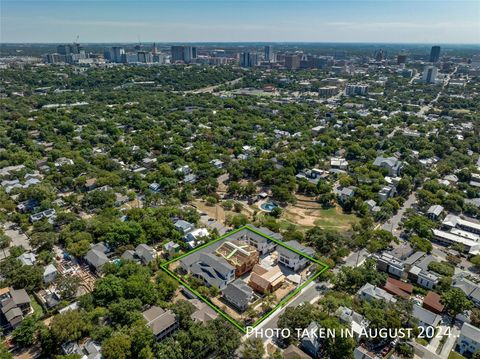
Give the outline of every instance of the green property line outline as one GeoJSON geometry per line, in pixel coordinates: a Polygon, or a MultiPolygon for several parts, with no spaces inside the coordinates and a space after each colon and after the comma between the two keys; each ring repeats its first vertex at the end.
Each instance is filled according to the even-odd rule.
{"type": "Polygon", "coordinates": [[[215,305],[207,298],[206,298],[167,268],[171,264],[189,255],[213,244],[232,235],[233,234],[245,229],[249,230],[281,246],[290,250],[299,255],[308,259],[314,263],[323,267],[305,282],[282,300],[266,314],[257,320],[252,326],[254,328],[271,316],[275,311],[284,306],[297,294],[310,283],[331,267],[321,261],[311,257],[296,249],[287,245],[283,242],[275,239],[247,225],[246,225],[226,233],[218,238],[202,245],[182,255],[168,261],[160,265],[160,268],[176,280],[191,292],[199,298],[232,324],[242,332],[246,334],[246,328],[215,305]]]}
{"type": "Polygon", "coordinates": [[[304,288],[329,268],[328,266],[322,268],[322,269],[318,271],[309,279],[286,297],[281,300],[273,309],[262,317],[257,320],[252,326],[252,327],[256,327],[264,321],[278,309],[284,306],[285,305],[296,295],[304,288]]]}
{"type": "Polygon", "coordinates": [[[246,332],[245,328],[227,314],[220,309],[212,303],[211,304],[210,300],[202,296],[199,292],[195,290],[189,285],[180,278],[178,277],[172,272],[168,269],[163,266],[165,265],[161,265],[161,268],[186,288],[195,295],[208,305],[232,324],[244,333],[246,333],[246,332]]]}

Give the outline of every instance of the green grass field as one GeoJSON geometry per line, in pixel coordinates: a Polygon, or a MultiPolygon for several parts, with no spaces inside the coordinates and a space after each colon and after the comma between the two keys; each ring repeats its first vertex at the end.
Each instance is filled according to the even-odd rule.
{"type": "Polygon", "coordinates": [[[322,209],[318,211],[321,218],[313,222],[318,226],[324,228],[330,228],[334,229],[339,227],[343,228],[347,228],[352,226],[353,224],[358,223],[359,220],[357,216],[353,214],[349,214],[339,213],[334,207],[329,209],[322,209]]]}
{"type": "Polygon", "coordinates": [[[448,357],[448,359],[466,359],[465,357],[458,353],[454,351],[451,351],[448,357]]]}

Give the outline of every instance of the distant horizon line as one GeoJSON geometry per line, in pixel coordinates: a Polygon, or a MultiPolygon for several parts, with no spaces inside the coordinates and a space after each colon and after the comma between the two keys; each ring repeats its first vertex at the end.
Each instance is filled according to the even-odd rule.
{"type": "Polygon", "coordinates": [[[446,46],[450,45],[459,46],[465,45],[470,46],[480,47],[480,44],[476,43],[454,43],[424,42],[390,42],[368,41],[143,41],[139,42],[133,41],[124,42],[114,41],[86,41],[84,42],[80,41],[40,42],[30,42],[26,41],[22,42],[0,42],[0,45],[48,45],[69,44],[76,43],[89,45],[116,44],[132,45],[153,44],[226,44],[287,44],[358,44],[401,45],[442,45],[446,46]]]}

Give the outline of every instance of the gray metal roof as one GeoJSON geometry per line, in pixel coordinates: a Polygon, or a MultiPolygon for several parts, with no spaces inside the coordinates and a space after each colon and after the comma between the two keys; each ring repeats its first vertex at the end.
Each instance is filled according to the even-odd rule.
{"type": "Polygon", "coordinates": [[[407,265],[412,265],[416,262],[426,254],[425,252],[418,251],[412,254],[412,255],[405,259],[404,263],[407,265]]]}
{"type": "Polygon", "coordinates": [[[46,266],[44,270],[44,274],[42,275],[46,276],[50,274],[56,273],[57,271],[56,267],[52,264],[50,264],[46,266]]]}
{"type": "Polygon", "coordinates": [[[441,320],[441,316],[430,311],[414,303],[413,307],[412,316],[422,322],[431,326],[437,326],[441,320]]]}
{"type": "Polygon", "coordinates": [[[135,251],[138,256],[145,262],[148,263],[154,259],[155,258],[156,252],[153,248],[145,244],[140,244],[136,247],[135,251]]]}
{"type": "Polygon", "coordinates": [[[101,268],[104,264],[108,263],[109,261],[108,257],[102,252],[98,250],[94,249],[90,249],[85,256],[85,260],[91,265],[95,267],[97,270],[101,268]]]}
{"type": "Polygon", "coordinates": [[[312,321],[309,325],[306,330],[308,331],[309,335],[305,336],[301,339],[302,345],[302,346],[309,345],[310,347],[318,349],[320,346],[320,339],[314,334],[318,332],[319,326],[315,321],[312,321]]]}
{"type": "Polygon", "coordinates": [[[455,279],[452,285],[452,287],[458,288],[462,290],[467,296],[468,297],[477,301],[480,301],[480,286],[469,280],[465,278],[460,277],[460,278],[455,279]]]}
{"type": "MultiPolygon", "coordinates": [[[[312,248],[304,246],[297,241],[293,240],[286,242],[285,243],[285,244],[300,252],[301,252],[308,256],[312,256],[316,253],[315,252],[312,248]]],[[[277,246],[277,251],[281,254],[285,256],[293,258],[294,257],[300,257],[300,255],[287,248],[281,246],[277,246]]]]}
{"type": "Polygon", "coordinates": [[[378,166],[387,166],[391,168],[392,168],[396,167],[399,163],[400,162],[397,158],[393,157],[387,157],[387,158],[380,156],[378,156],[374,161],[373,165],[378,166]]]}
{"type": "Polygon", "coordinates": [[[461,334],[465,337],[469,338],[478,343],[480,342],[480,329],[470,324],[465,322],[462,327],[461,330],[461,334]]]}
{"type": "Polygon", "coordinates": [[[130,260],[133,261],[137,259],[136,254],[134,250],[127,250],[122,254],[121,258],[126,260],[130,260]]]}
{"type": "Polygon", "coordinates": [[[365,294],[369,296],[370,297],[380,300],[385,300],[391,302],[396,302],[396,300],[393,295],[392,295],[381,288],[375,286],[369,283],[366,283],[365,285],[361,287],[357,293],[358,294],[365,294]]]}
{"type": "Polygon", "coordinates": [[[431,205],[427,212],[429,214],[435,214],[433,215],[438,216],[443,212],[444,208],[443,206],[439,205],[431,205]]]}
{"type": "Polygon", "coordinates": [[[191,223],[181,219],[177,221],[176,221],[174,225],[177,230],[187,231],[193,229],[194,227],[195,226],[191,223]]]}

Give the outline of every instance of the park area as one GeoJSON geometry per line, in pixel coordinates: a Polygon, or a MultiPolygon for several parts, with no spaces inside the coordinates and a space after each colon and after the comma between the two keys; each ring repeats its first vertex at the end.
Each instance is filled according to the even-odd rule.
{"type": "Polygon", "coordinates": [[[352,226],[359,221],[358,217],[353,214],[348,214],[344,213],[341,207],[337,205],[330,208],[323,208],[321,204],[308,197],[297,195],[297,200],[295,204],[291,204],[286,207],[283,212],[282,217],[285,221],[295,224],[306,229],[315,226],[340,232],[347,232],[351,230],[352,226]]]}

